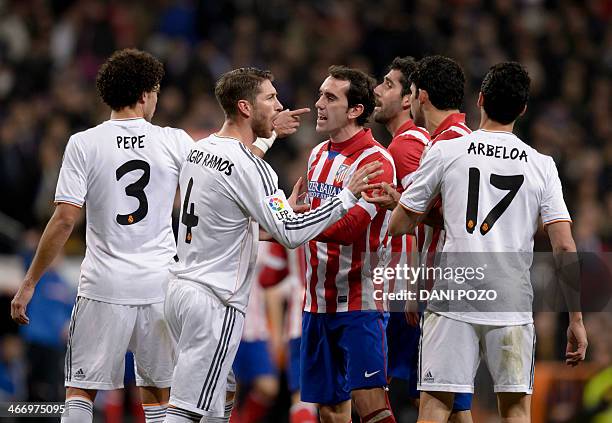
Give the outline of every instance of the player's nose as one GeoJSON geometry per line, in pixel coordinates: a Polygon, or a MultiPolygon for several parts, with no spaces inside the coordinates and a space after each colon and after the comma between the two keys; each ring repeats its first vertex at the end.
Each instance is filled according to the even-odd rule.
{"type": "Polygon", "coordinates": [[[279,112],[283,110],[283,106],[282,105],[278,99],[276,99],[275,110],[275,111],[279,112]]]}

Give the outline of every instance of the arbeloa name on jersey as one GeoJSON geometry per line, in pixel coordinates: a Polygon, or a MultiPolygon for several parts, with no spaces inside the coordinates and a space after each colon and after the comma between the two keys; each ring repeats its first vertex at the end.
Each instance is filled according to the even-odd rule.
{"type": "Polygon", "coordinates": [[[510,149],[503,145],[492,145],[479,142],[471,142],[467,151],[468,154],[474,154],[498,158],[516,160],[523,160],[527,163],[527,153],[523,150],[519,150],[518,148],[514,147],[510,149]]]}
{"type": "Polygon", "coordinates": [[[192,149],[186,159],[189,162],[202,165],[225,173],[228,177],[231,175],[234,164],[230,161],[217,156],[213,154],[207,153],[205,156],[203,152],[196,149],[192,149]]]}

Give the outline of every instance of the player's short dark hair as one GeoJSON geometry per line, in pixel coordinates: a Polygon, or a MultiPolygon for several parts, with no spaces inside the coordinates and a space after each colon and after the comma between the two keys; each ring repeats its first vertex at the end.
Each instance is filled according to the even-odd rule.
{"type": "Polygon", "coordinates": [[[356,118],[356,123],[361,126],[366,124],[375,107],[375,102],[374,89],[376,85],[376,80],[361,70],[349,68],[344,66],[333,65],[329,67],[328,71],[330,76],[336,79],[350,82],[347,94],[348,107],[352,107],[359,104],[363,105],[363,113],[356,118]]]}
{"type": "Polygon", "coordinates": [[[508,124],[516,120],[523,111],[529,98],[529,94],[530,78],[527,71],[520,63],[514,62],[503,62],[495,65],[490,68],[483,81],[481,86],[481,90],[483,97],[483,107],[488,117],[494,121],[503,124],[508,124]]]}
{"type": "Polygon", "coordinates": [[[124,49],[113,53],[110,57],[100,68],[97,74],[96,85],[98,93],[104,102],[114,110],[119,110],[125,107],[134,106],[144,92],[151,92],[158,87],[164,75],[163,64],[149,53],[135,49],[124,49]]]}
{"type": "Polygon", "coordinates": [[[461,67],[457,62],[450,58],[438,55],[426,57],[417,62],[416,68],[411,77],[412,81],[415,85],[417,89],[422,89],[428,92],[429,99],[433,106],[440,110],[448,110],[459,109],[463,101],[464,93],[465,76],[461,67]]]}
{"type": "Polygon", "coordinates": [[[400,82],[402,86],[401,96],[410,95],[410,87],[412,82],[411,75],[415,71],[416,67],[416,62],[413,57],[408,56],[406,57],[396,57],[388,67],[388,71],[394,70],[398,70],[401,74],[400,82]]]}
{"type": "Polygon", "coordinates": [[[227,118],[237,116],[238,110],[237,102],[241,100],[246,100],[255,105],[255,99],[260,90],[260,86],[263,81],[267,80],[274,81],[273,74],[267,70],[263,70],[253,67],[243,67],[224,73],[217,81],[215,87],[215,95],[227,118]]]}

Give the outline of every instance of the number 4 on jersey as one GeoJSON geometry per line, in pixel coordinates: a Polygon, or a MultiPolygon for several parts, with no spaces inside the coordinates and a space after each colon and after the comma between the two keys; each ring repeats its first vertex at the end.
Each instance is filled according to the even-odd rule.
{"type": "Polygon", "coordinates": [[[194,212],[194,203],[189,204],[189,200],[193,184],[193,178],[190,178],[187,188],[183,204],[181,222],[187,227],[185,239],[186,243],[190,244],[192,239],[192,228],[198,225],[199,220],[198,216],[194,212]],[[189,213],[188,210],[188,204],[189,206],[189,213]]]}
{"type": "MultiPolygon", "coordinates": [[[[485,236],[491,229],[495,223],[508,207],[518,192],[524,181],[524,175],[502,176],[504,175],[491,174],[490,179],[490,184],[501,190],[505,190],[509,191],[493,208],[488,214],[480,226],[480,233],[485,236]]],[[[466,215],[466,229],[468,233],[472,234],[475,228],[478,214],[479,189],[480,183],[480,170],[473,167],[469,169],[468,196],[466,215]]]]}

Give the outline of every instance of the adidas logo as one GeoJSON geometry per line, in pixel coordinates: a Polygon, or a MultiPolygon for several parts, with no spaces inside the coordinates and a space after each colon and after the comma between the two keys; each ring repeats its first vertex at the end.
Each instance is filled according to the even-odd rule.
{"type": "Polygon", "coordinates": [[[85,378],[85,374],[83,370],[80,367],[77,372],[74,374],[74,378],[78,380],[84,379],[85,378]]]}
{"type": "Polygon", "coordinates": [[[431,372],[431,371],[428,370],[425,375],[424,380],[424,382],[428,382],[430,383],[434,382],[434,378],[431,372]]]}

